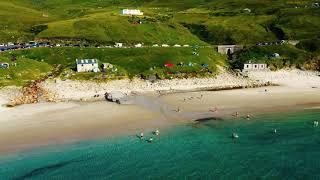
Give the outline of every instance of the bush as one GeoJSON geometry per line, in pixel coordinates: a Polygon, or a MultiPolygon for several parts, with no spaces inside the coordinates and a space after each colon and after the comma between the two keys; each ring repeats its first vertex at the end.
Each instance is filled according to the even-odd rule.
{"type": "Polygon", "coordinates": [[[189,31],[197,36],[202,40],[211,44],[235,44],[235,40],[232,39],[232,33],[224,28],[225,27],[217,25],[215,26],[210,26],[210,28],[207,26],[200,24],[188,24],[184,23],[183,26],[187,28],[188,28],[189,31]]]}
{"type": "Polygon", "coordinates": [[[306,39],[308,40],[303,40],[299,42],[296,46],[298,48],[311,52],[319,52],[320,54],[320,39],[306,39]]]}
{"type": "Polygon", "coordinates": [[[45,30],[49,28],[48,27],[47,25],[35,25],[37,26],[32,26],[30,30],[30,32],[36,35],[45,30]]]}

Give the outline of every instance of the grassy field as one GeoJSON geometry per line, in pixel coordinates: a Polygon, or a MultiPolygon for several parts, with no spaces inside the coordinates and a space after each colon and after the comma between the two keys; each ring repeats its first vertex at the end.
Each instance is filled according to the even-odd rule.
{"type": "Polygon", "coordinates": [[[84,79],[82,80],[94,79],[103,80],[114,79],[126,77],[143,77],[145,78],[151,75],[156,75],[160,78],[166,79],[173,77],[188,77],[197,76],[201,77],[206,76],[212,76],[218,73],[217,66],[218,65],[225,67],[226,65],[225,61],[226,57],[219,54],[212,48],[201,48],[197,49],[191,48],[134,48],[122,49],[76,48],[35,48],[37,49],[32,49],[17,51],[10,53],[3,53],[2,56],[8,59],[13,56],[20,58],[26,58],[34,61],[48,64],[50,66],[57,64],[61,64],[65,69],[64,75],[71,79],[84,79]],[[117,68],[117,72],[108,71],[107,73],[75,73],[76,67],[75,60],[78,58],[96,58],[100,61],[100,65],[106,62],[113,64],[117,68]],[[170,68],[163,66],[167,63],[172,63],[176,66],[170,68]],[[179,63],[185,64],[181,66],[178,66],[179,63]],[[191,62],[192,66],[188,66],[191,62]],[[199,55],[194,55],[195,53],[199,55]],[[107,77],[102,77],[104,75],[107,77]]]}
{"type": "Polygon", "coordinates": [[[33,38],[55,40],[59,39],[66,40],[86,40],[90,42],[109,43],[122,41],[130,44],[140,42],[148,44],[153,43],[188,44],[200,44],[205,42],[213,44],[227,43],[248,44],[253,44],[259,41],[271,41],[277,39],[311,39],[320,37],[320,8],[311,8],[313,0],[267,0],[263,1],[255,0],[161,0],[108,0],[104,1],[96,0],[1,0],[0,5],[0,41],[19,41],[32,40],[33,38]],[[138,8],[145,12],[145,16],[141,17],[142,25],[133,25],[129,17],[124,17],[119,15],[121,8],[138,8]],[[38,25],[43,27],[34,32],[38,25]],[[251,12],[244,11],[245,8],[249,8],[251,12]]]}
{"type": "Polygon", "coordinates": [[[144,22],[142,24],[132,23],[128,21],[129,17],[121,16],[110,13],[97,13],[85,17],[62,21],[53,22],[48,24],[48,29],[45,30],[37,35],[38,38],[51,39],[80,39],[92,42],[96,42],[108,44],[113,44],[116,42],[122,42],[128,44],[142,43],[151,45],[156,43],[160,44],[165,43],[173,45],[176,44],[194,44],[201,45],[205,44],[181,25],[170,21],[160,22],[155,18],[137,18],[132,20],[144,22]]]}
{"type": "MultiPolygon", "coordinates": [[[[280,69],[286,67],[308,68],[312,68],[308,66],[312,63],[312,58],[315,57],[311,53],[304,50],[299,49],[294,46],[290,45],[283,45],[281,46],[277,45],[272,46],[255,46],[247,48],[237,53],[237,59],[232,65],[236,68],[240,69],[243,63],[250,61],[253,62],[262,62],[267,63],[272,70],[280,69]],[[271,57],[275,52],[281,56],[279,57],[271,57]]],[[[312,67],[315,69],[317,67],[312,67]]]]}
{"type": "MultiPolygon", "coordinates": [[[[237,54],[236,62],[230,64],[236,68],[242,63],[249,60],[262,61],[266,62],[274,69],[290,66],[315,69],[320,67],[320,55],[318,42],[320,38],[320,8],[311,7],[314,0],[174,0],[52,0],[0,0],[0,42],[24,42],[35,39],[62,43],[68,41],[85,42],[93,45],[100,44],[110,45],[116,42],[124,42],[126,46],[141,43],[145,45],[160,44],[181,44],[198,45],[239,44],[246,45],[246,49],[237,54]],[[258,42],[276,41],[281,39],[296,40],[302,40],[296,47],[287,45],[279,47],[275,46],[261,47],[253,46],[258,42]],[[141,17],[134,17],[120,16],[120,10],[124,8],[135,8],[140,9],[146,14],[141,17]],[[273,53],[279,53],[281,58],[273,59],[268,56],[273,53]],[[245,11],[244,8],[249,8],[251,12],[245,11]]],[[[15,54],[18,58],[18,66],[10,68],[10,70],[0,70],[0,86],[9,85],[19,85],[36,78],[51,70],[52,65],[61,64],[66,68],[61,78],[106,80],[127,77],[147,77],[155,75],[159,78],[184,77],[214,75],[217,71],[217,65],[228,66],[225,56],[220,55],[211,48],[201,48],[196,50],[192,48],[150,48],[132,49],[62,48],[37,48],[0,54],[0,61],[8,61],[15,54]],[[109,62],[115,65],[117,71],[102,73],[75,73],[75,58],[99,58],[100,63],[109,62]],[[177,64],[181,62],[185,65],[170,68],[163,67],[166,62],[177,64]],[[192,55],[195,50],[199,55],[192,55]],[[208,64],[208,69],[202,66],[208,64]],[[194,66],[187,66],[190,62],[194,66]]]]}
{"type": "MultiPolygon", "coordinates": [[[[16,66],[12,65],[11,65],[9,69],[0,69],[0,87],[7,86],[22,86],[28,83],[32,80],[34,80],[42,77],[52,70],[52,66],[46,63],[26,58],[18,58],[14,63],[18,64],[16,66]]],[[[0,61],[10,62],[11,61],[7,58],[2,57],[1,56],[0,61]]]]}

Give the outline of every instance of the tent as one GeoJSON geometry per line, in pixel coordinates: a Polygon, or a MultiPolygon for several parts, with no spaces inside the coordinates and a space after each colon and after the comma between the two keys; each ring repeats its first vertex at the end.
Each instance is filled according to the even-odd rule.
{"type": "Polygon", "coordinates": [[[167,63],[163,66],[171,68],[172,67],[174,67],[174,64],[172,63],[167,63]]]}

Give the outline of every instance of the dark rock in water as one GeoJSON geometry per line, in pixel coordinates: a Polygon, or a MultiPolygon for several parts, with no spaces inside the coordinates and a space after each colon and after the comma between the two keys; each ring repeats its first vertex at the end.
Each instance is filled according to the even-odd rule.
{"type": "Polygon", "coordinates": [[[209,122],[207,121],[211,121],[224,120],[221,118],[213,117],[211,118],[207,118],[199,119],[195,120],[195,122],[200,123],[209,122]]]}

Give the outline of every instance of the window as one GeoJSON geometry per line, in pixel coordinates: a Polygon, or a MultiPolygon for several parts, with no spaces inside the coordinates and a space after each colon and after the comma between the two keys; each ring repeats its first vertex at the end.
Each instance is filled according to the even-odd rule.
{"type": "Polygon", "coordinates": [[[249,68],[249,65],[246,65],[247,68],[249,68]]]}
{"type": "Polygon", "coordinates": [[[255,68],[257,68],[257,65],[255,65],[255,68]]]}

